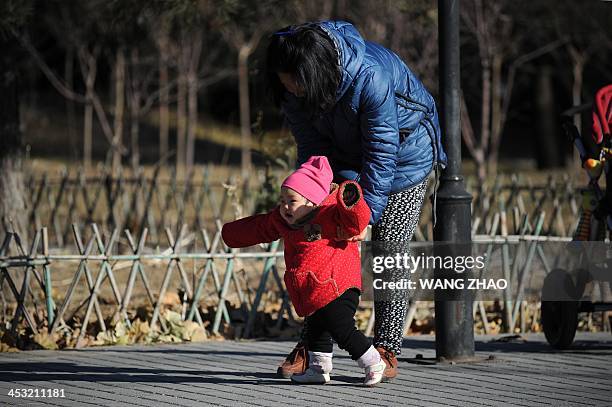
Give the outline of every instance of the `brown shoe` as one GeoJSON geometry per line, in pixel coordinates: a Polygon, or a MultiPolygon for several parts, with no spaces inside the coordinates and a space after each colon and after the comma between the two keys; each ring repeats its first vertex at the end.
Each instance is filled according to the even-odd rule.
{"type": "Polygon", "coordinates": [[[385,362],[386,366],[385,370],[384,370],[382,382],[389,381],[397,376],[398,366],[397,358],[394,353],[385,349],[381,347],[377,347],[376,350],[380,353],[381,359],[385,362]]]}
{"type": "Polygon", "coordinates": [[[277,375],[284,378],[288,379],[294,374],[301,374],[307,369],[309,361],[308,360],[308,350],[306,345],[301,342],[300,341],[278,368],[277,371],[277,375]]]}

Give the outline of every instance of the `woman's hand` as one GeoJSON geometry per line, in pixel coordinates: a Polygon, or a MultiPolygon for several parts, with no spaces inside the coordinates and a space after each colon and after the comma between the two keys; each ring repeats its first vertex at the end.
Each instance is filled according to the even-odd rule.
{"type": "Polygon", "coordinates": [[[360,234],[353,236],[348,236],[348,235],[344,229],[340,226],[338,226],[337,229],[337,235],[336,240],[339,241],[343,241],[345,240],[350,242],[361,241],[365,240],[365,239],[367,232],[367,228],[363,230],[360,234]]]}

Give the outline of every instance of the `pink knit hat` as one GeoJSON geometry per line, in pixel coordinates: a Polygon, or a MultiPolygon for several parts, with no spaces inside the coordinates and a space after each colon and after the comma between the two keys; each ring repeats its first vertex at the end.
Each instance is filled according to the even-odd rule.
{"type": "Polygon", "coordinates": [[[299,193],[313,203],[318,205],[330,194],[330,187],[333,177],[333,173],[329,163],[325,156],[312,156],[295,171],[284,180],[281,187],[287,187],[299,193]]]}

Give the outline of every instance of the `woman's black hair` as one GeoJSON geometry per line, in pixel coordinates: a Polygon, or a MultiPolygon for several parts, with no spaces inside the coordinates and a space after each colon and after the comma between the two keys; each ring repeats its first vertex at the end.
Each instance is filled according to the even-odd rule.
{"type": "Polygon", "coordinates": [[[272,35],[267,50],[266,68],[268,89],[277,105],[283,100],[286,90],[278,78],[278,73],[286,73],[294,75],[298,86],[303,89],[305,105],[312,113],[327,111],[336,103],[336,93],[341,77],[341,72],[338,63],[339,58],[338,53],[331,38],[316,24],[309,23],[301,25],[285,27],[272,35]]]}

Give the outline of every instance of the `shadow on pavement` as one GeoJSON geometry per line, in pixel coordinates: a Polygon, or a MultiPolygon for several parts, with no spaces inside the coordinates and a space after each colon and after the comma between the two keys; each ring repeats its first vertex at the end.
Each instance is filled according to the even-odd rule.
{"type": "Polygon", "coordinates": [[[171,384],[190,383],[204,383],[221,384],[226,383],[292,385],[289,380],[277,378],[274,373],[264,372],[222,371],[200,370],[194,371],[166,369],[156,369],[121,367],[104,367],[66,363],[34,363],[23,362],[19,363],[5,363],[0,366],[0,382],[27,382],[32,381],[36,382],[57,381],[101,382],[114,383],[120,382],[135,383],[167,383],[171,384]]]}
{"type": "MultiPolygon", "coordinates": [[[[572,354],[579,354],[601,356],[612,355],[612,336],[609,342],[598,340],[586,340],[582,339],[576,340],[570,348],[565,350],[558,350],[553,348],[546,343],[539,340],[529,340],[529,338],[522,340],[511,340],[506,341],[502,335],[500,339],[483,341],[481,340],[475,340],[475,348],[476,352],[524,353],[572,354]]],[[[435,341],[404,338],[402,345],[403,350],[402,357],[405,353],[409,353],[413,350],[417,352],[424,350],[435,350],[435,341]]]]}
{"type": "MultiPolygon", "coordinates": [[[[70,363],[20,362],[18,363],[4,363],[0,365],[0,382],[39,382],[56,381],[72,382],[137,383],[158,383],[179,384],[184,383],[225,384],[282,385],[294,385],[290,380],[278,378],[275,373],[267,372],[225,371],[201,370],[194,371],[170,369],[157,369],[126,367],[105,367],[70,363]]],[[[348,385],[352,386],[360,384],[361,378],[334,374],[334,385],[348,385]]]]}

